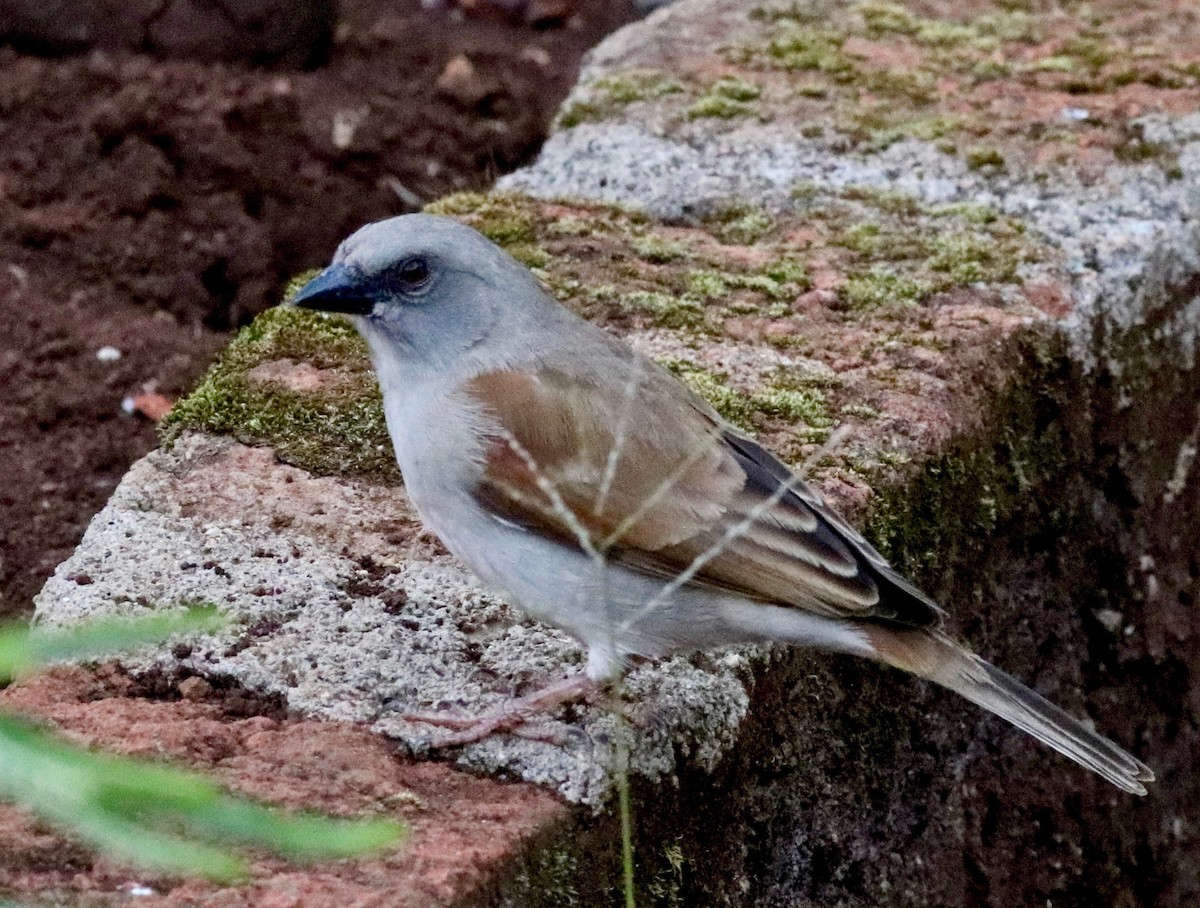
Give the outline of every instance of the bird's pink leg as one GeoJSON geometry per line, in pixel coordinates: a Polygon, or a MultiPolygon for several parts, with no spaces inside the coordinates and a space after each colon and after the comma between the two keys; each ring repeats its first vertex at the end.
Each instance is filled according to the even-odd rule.
{"type": "Polygon", "coordinates": [[[574,675],[520,698],[512,700],[501,708],[485,715],[472,717],[443,712],[429,713],[407,713],[402,716],[407,721],[423,723],[453,730],[450,734],[438,738],[433,744],[437,747],[457,746],[479,741],[495,733],[507,732],[537,740],[546,740],[560,744],[562,736],[522,727],[533,717],[546,713],[560,705],[587,700],[600,686],[584,673],[574,675]]]}

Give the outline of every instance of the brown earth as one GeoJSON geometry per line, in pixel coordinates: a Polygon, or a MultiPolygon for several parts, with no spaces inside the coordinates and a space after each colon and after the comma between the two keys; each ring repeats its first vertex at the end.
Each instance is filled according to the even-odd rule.
{"type": "MultiPolygon", "coordinates": [[[[236,326],[277,301],[284,283],[297,272],[324,264],[341,238],[366,221],[406,211],[455,189],[479,188],[534,155],[587,47],[632,16],[628,2],[581,0],[539,5],[543,14],[465,16],[452,10],[422,11],[418,0],[345,0],[327,66],[305,71],[183,59],[159,58],[110,49],[51,60],[0,47],[0,370],[5,379],[0,419],[0,616],[25,616],[43,579],[62,561],[133,460],[156,444],[151,421],[122,411],[123,402],[146,389],[175,397],[196,379],[236,326]],[[119,359],[97,357],[105,346],[121,351],[119,359]]],[[[377,858],[305,868],[260,856],[248,884],[231,889],[138,873],[64,839],[16,808],[1,807],[0,892],[26,901],[57,900],[73,904],[440,905],[488,884],[490,870],[517,859],[531,836],[566,813],[548,793],[469,776],[443,766],[400,762],[385,741],[356,728],[290,719],[276,707],[221,690],[202,702],[181,701],[177,688],[141,689],[113,669],[97,674],[63,670],[6,691],[6,703],[50,719],[76,740],[149,756],[169,756],[211,771],[236,790],[283,805],[355,814],[384,812],[404,820],[413,829],[405,847],[377,858]]]]}
{"type": "Polygon", "coordinates": [[[399,761],[390,743],[350,724],[290,719],[268,703],[248,702],[240,690],[213,690],[204,698],[180,699],[179,686],[167,682],[150,691],[111,665],[95,672],[61,668],[0,693],[4,707],[50,719],[75,741],[152,759],[167,757],[204,769],[236,791],[291,809],[316,809],[343,815],[393,816],[410,827],[404,844],[377,856],[305,867],[263,855],[252,859],[249,879],[227,887],[132,870],[64,840],[16,808],[0,806],[0,893],[76,905],[297,906],[369,905],[378,908],[417,908],[449,904],[484,885],[498,863],[519,860],[533,837],[566,819],[569,811],[553,795],[534,786],[506,784],[431,763],[399,761]]]}
{"type": "Polygon", "coordinates": [[[234,327],[276,301],[287,278],[327,261],[340,239],[366,221],[401,212],[456,189],[482,187],[535,154],[557,106],[573,82],[582,52],[632,15],[628,1],[582,0],[535,4],[514,17],[443,9],[424,12],[418,0],[344,0],[327,65],[307,71],[158,58],[117,51],[50,59],[0,48],[0,348],[0,460],[6,479],[0,492],[0,616],[28,615],[32,596],[74,544],[131,462],[156,443],[151,423],[122,413],[122,400],[147,388],[175,396],[195,380],[234,327]],[[100,361],[95,354],[106,345],[121,351],[119,361],[100,361]]]}

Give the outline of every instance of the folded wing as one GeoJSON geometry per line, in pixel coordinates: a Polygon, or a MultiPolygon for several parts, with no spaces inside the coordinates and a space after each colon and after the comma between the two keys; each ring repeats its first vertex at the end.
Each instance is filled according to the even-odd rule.
{"type": "Polygon", "coordinates": [[[494,427],[477,495],[490,510],[507,520],[604,553],[607,558],[669,582],[689,568],[695,572],[689,583],[735,591],[749,599],[805,609],[825,616],[890,621],[922,627],[940,624],[939,609],[891,569],[881,555],[773,455],[732,429],[705,403],[654,364],[634,358],[622,380],[602,383],[565,370],[489,373],[475,378],[468,389],[494,427]]]}

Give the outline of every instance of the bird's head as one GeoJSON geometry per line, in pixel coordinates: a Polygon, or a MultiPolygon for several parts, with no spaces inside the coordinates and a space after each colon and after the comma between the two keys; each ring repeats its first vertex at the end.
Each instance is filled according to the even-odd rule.
{"type": "Polygon", "coordinates": [[[537,312],[550,303],[529,270],[473,229],[449,218],[413,213],[363,226],[340,245],[330,266],[302,287],[291,301],[295,306],[349,315],[371,346],[377,368],[396,359],[411,368],[443,369],[460,364],[469,350],[484,354],[495,338],[520,338],[522,325],[537,320],[537,312]]]}

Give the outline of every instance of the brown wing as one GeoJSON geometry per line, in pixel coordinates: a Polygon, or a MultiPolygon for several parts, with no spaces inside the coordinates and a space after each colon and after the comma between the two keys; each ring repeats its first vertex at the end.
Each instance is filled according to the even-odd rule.
{"type": "Polygon", "coordinates": [[[466,389],[496,424],[477,494],[487,507],[508,520],[579,545],[581,536],[611,559],[669,582],[701,559],[691,583],[735,591],[752,599],[795,606],[833,617],[889,619],[925,627],[941,621],[937,608],[890,569],[885,560],[770,453],[730,429],[707,405],[654,364],[633,362],[626,380],[604,385],[563,371],[488,373],[473,380],[466,389]]]}
{"type": "Polygon", "coordinates": [[[705,564],[697,579],[754,594],[767,601],[796,606],[829,616],[894,621],[907,625],[925,627],[940,625],[943,613],[932,601],[897,573],[875,549],[837,513],[826,506],[819,494],[796,477],[783,463],[753,441],[728,429],[723,438],[728,451],[745,475],[747,481],[717,525],[701,535],[669,548],[670,562],[686,564],[717,551],[705,564]],[[744,532],[730,533],[730,528],[742,529],[752,515],[756,515],[744,532]]]}
{"type": "Polygon", "coordinates": [[[577,537],[581,529],[598,548],[615,533],[623,546],[657,548],[692,537],[718,520],[745,477],[723,451],[718,434],[687,401],[656,394],[649,385],[627,394],[620,386],[613,391],[559,371],[543,370],[535,374],[514,372],[488,373],[470,381],[467,390],[499,425],[489,448],[480,493],[493,508],[522,523],[534,522],[562,537],[577,537]],[[657,493],[668,475],[673,480],[666,494],[657,493]],[[657,426],[675,426],[676,431],[660,431],[657,426]]]}

